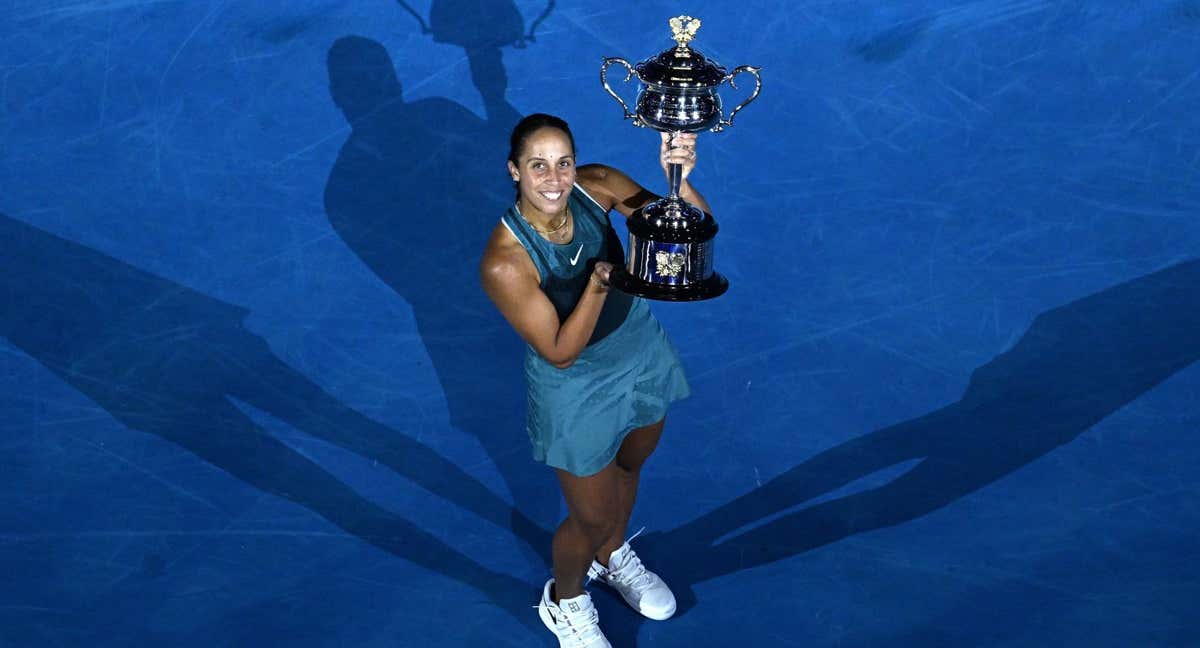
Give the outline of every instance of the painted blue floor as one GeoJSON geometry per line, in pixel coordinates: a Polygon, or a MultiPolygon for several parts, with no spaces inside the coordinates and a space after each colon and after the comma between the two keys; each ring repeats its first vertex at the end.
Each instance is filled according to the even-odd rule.
{"type": "Polygon", "coordinates": [[[0,646],[554,646],[532,608],[548,573],[548,536],[563,512],[553,474],[531,460],[523,426],[522,345],[477,288],[476,263],[486,237],[513,196],[504,167],[508,131],[520,113],[557,112],[573,123],[581,161],[607,161],[662,192],[655,132],[633,129],[597,81],[602,56],[642,59],[670,46],[667,17],[687,12],[704,20],[694,45],[724,65],[762,65],[765,90],[726,133],[702,135],[695,180],[720,222],[716,265],[733,287],[717,301],[652,306],[682,353],[694,394],[672,410],[663,442],[647,468],[633,525],[640,554],[676,588],[682,612],[669,622],[643,622],[605,590],[594,595],[614,646],[1200,646],[1200,142],[1200,1],[1086,2],[1079,0],[620,2],[469,0],[243,2],[123,0],[9,0],[0,29],[0,646]]]}

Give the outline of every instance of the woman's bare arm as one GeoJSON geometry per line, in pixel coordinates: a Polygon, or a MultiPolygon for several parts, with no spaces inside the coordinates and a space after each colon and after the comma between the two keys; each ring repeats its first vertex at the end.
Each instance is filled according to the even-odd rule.
{"type": "MultiPolygon", "coordinates": [[[[620,170],[602,164],[591,164],[578,167],[577,181],[607,210],[614,209],[628,217],[637,209],[660,197],[643,187],[620,170]]],[[[696,159],[695,149],[696,135],[688,133],[677,134],[674,142],[675,148],[667,148],[668,135],[662,132],[659,159],[665,175],[670,163],[681,164],[683,173],[680,188],[680,195],[684,200],[706,212],[712,213],[706,199],[691,185],[688,178],[695,165],[696,159]]]]}
{"type": "Polygon", "coordinates": [[[484,290],[510,324],[528,344],[552,365],[564,369],[572,365],[586,346],[593,332],[608,291],[608,275],[612,267],[610,263],[598,262],[576,307],[561,325],[555,308],[540,287],[536,269],[525,250],[502,224],[496,228],[486,248],[480,267],[481,282],[484,290]]]}

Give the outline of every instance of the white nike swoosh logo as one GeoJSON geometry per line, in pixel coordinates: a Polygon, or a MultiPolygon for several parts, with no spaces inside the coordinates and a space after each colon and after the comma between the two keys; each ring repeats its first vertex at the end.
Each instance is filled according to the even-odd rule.
{"type": "Polygon", "coordinates": [[[575,255],[571,260],[571,265],[574,266],[577,264],[582,248],[583,244],[581,243],[575,255]]]}

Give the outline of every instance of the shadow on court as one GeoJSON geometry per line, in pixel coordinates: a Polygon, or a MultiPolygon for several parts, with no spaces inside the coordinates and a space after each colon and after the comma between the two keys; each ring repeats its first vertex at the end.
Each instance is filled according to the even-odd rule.
{"type": "MultiPolygon", "coordinates": [[[[254,487],[306,507],[347,532],[394,555],[478,589],[520,621],[543,630],[527,612],[530,584],[491,570],[445,544],[413,522],[366,499],[325,470],[259,427],[234,404],[236,400],[268,413],[296,429],[387,466],[429,492],[506,530],[521,516],[478,481],[424,445],[349,408],[275,356],[263,339],[242,326],[247,311],[138,269],[106,255],[0,214],[0,335],[108,412],[128,428],[161,437],[254,487]]],[[[543,544],[540,534],[527,540],[543,544]]]]}
{"type": "MultiPolygon", "coordinates": [[[[933,412],[865,435],[818,454],[750,492],[674,530],[643,535],[638,550],[649,557],[677,592],[681,614],[694,604],[693,584],[791,557],[859,533],[900,524],[931,513],[994,482],[1077,438],[1092,426],[1200,358],[1200,260],[1188,260],[1040,314],[1014,346],[975,371],[961,400],[933,412]],[[920,460],[911,470],[882,486],[804,508],[803,504],[870,474],[912,460],[920,460]]],[[[625,614],[605,616],[605,630],[615,645],[635,645],[641,621],[625,614]]]]}
{"type": "MultiPolygon", "coordinates": [[[[358,36],[340,37],[330,48],[327,59],[331,97],[353,129],[328,176],[324,203],[331,225],[352,251],[381,279],[412,307],[418,331],[446,399],[450,424],[477,438],[501,475],[518,508],[542,527],[557,525],[560,499],[551,473],[532,462],[521,408],[526,398],[520,374],[524,345],[481,291],[477,266],[490,232],[514,198],[505,167],[509,132],[521,116],[505,97],[508,82],[500,48],[527,43],[522,16],[511,2],[481,2],[476,13],[442,1],[433,3],[429,25],[410,9],[434,40],[462,47],[468,58],[473,82],[483,100],[487,118],[480,118],[460,104],[440,97],[405,101],[394,61],[380,42],[358,36]]],[[[548,541],[533,547],[548,561],[548,541]]]]}

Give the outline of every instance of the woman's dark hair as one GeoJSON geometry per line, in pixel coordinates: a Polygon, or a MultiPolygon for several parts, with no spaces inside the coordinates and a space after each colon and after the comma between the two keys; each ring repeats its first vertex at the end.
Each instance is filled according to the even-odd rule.
{"type": "Polygon", "coordinates": [[[567,122],[558,117],[542,113],[536,113],[527,116],[520,120],[513,129],[510,138],[510,151],[507,159],[515,165],[518,165],[518,158],[523,149],[528,138],[536,131],[544,127],[556,128],[566,134],[573,152],[575,148],[575,142],[567,122]]]}

